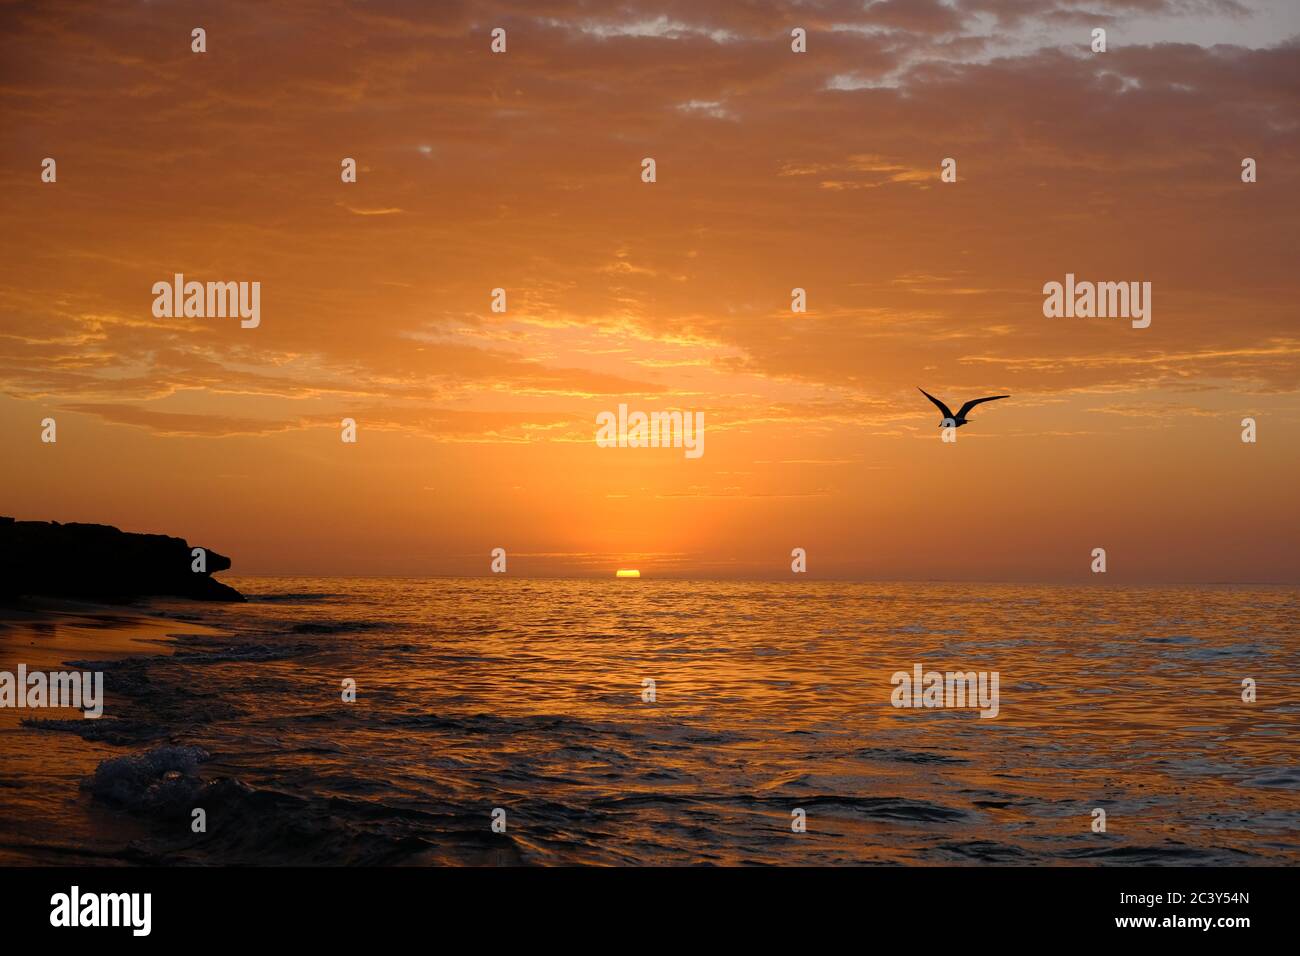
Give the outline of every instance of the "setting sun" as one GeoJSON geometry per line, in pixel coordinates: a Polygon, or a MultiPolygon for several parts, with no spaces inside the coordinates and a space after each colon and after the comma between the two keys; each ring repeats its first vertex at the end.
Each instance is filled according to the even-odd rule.
{"type": "Polygon", "coordinates": [[[616,577],[621,578],[640,578],[640,571],[636,569],[619,569],[616,573],[616,577]]]}

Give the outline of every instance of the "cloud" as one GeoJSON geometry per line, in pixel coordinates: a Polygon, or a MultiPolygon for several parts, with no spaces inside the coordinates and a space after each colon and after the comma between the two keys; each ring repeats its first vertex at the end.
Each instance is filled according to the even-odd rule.
{"type": "Polygon", "coordinates": [[[179,437],[226,437],[234,435],[262,435],[294,428],[296,423],[269,421],[247,418],[236,418],[206,414],[164,412],[126,404],[96,403],[76,403],[62,406],[61,410],[96,416],[110,423],[143,427],[163,435],[179,437]]]}
{"type": "MultiPolygon", "coordinates": [[[[914,389],[1017,396],[989,425],[1046,457],[1035,436],[1106,440],[1189,406],[1211,412],[1269,401],[1270,417],[1300,417],[1294,237],[1300,230],[1300,125],[1295,115],[1300,56],[1294,4],[1158,0],[1008,0],[616,5],[534,0],[439,7],[416,1],[211,6],[208,55],[190,54],[187,6],[57,1],[0,5],[0,256],[0,391],[19,422],[52,407],[174,438],[254,437],[259,456],[350,415],[389,438],[426,437],[449,471],[418,483],[474,495],[485,482],[481,456],[545,492],[570,525],[582,501],[629,492],[628,512],[601,516],[638,541],[669,527],[659,510],[706,493],[732,526],[707,529],[720,542],[755,518],[727,507],[787,493],[789,508],[860,515],[855,481],[901,475],[892,502],[914,493],[920,441],[935,425],[914,389]],[[624,402],[707,410],[711,450],[689,480],[655,459],[587,458],[593,413],[624,402]],[[1042,285],[1065,276],[1153,283],[1153,325],[1043,318],[1042,285]],[[151,316],[151,283],[175,273],[262,284],[262,323],[151,316]],[[754,462],[851,462],[841,467],[776,468],[787,487],[701,474],[718,460],[733,472],[754,462]],[[1093,23],[1112,31],[1106,55],[1087,52],[1093,23]],[[487,30],[508,28],[509,53],[491,54],[487,30]],[[58,183],[39,183],[42,156],[58,158],[58,183]],[[808,53],[790,52],[792,26],[808,29],[808,53]],[[357,159],[357,183],[339,181],[341,158],[357,159]],[[1259,182],[1240,182],[1245,156],[1259,161],[1259,182]],[[643,157],[656,158],[658,182],[640,182],[643,157]],[[793,288],[807,291],[808,312],[790,312],[793,288]],[[940,182],[941,161],[956,159],[957,182],[940,182]],[[494,288],[508,291],[507,311],[491,311],[494,288]]],[[[1163,428],[1141,455],[1179,451],[1163,428]]],[[[608,540],[569,547],[605,554],[608,540]]]]}

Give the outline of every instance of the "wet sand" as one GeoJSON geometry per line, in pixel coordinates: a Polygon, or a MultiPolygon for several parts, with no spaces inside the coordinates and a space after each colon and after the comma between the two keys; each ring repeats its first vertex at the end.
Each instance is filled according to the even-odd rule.
{"type": "MultiPolygon", "coordinates": [[[[108,743],[42,729],[32,721],[91,721],[72,708],[21,709],[0,707],[0,802],[7,810],[0,814],[0,865],[25,864],[105,863],[135,835],[132,822],[95,806],[80,785],[101,762],[122,752],[108,743]]],[[[142,655],[170,655],[176,644],[175,633],[217,633],[198,624],[149,616],[130,606],[107,606],[67,601],[30,601],[18,606],[0,606],[0,670],[16,674],[20,663],[31,671],[95,670],[94,663],[142,655]]],[[[121,696],[115,694],[111,672],[104,680],[104,719],[111,720],[121,696]]]]}

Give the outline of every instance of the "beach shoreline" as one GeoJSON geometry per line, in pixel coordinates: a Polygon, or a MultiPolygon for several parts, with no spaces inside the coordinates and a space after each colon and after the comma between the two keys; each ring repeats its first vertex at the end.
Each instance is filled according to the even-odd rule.
{"type": "Polygon", "coordinates": [[[124,755],[121,745],[111,739],[119,714],[136,706],[131,695],[114,685],[113,664],[127,660],[172,655],[179,644],[178,633],[221,633],[196,623],[159,616],[154,608],[137,604],[111,605],[65,599],[31,598],[0,605],[0,672],[17,673],[20,665],[28,672],[101,672],[104,676],[103,717],[88,718],[75,708],[0,707],[0,807],[0,865],[48,865],[78,862],[107,865],[123,862],[122,853],[143,831],[136,823],[97,804],[82,787],[102,763],[124,755]]]}

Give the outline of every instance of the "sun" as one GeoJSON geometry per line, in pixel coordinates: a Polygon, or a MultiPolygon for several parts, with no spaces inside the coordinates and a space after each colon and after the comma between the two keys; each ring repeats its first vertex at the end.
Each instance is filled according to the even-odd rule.
{"type": "Polygon", "coordinates": [[[636,569],[619,569],[616,573],[616,578],[640,578],[640,571],[636,569]]]}

